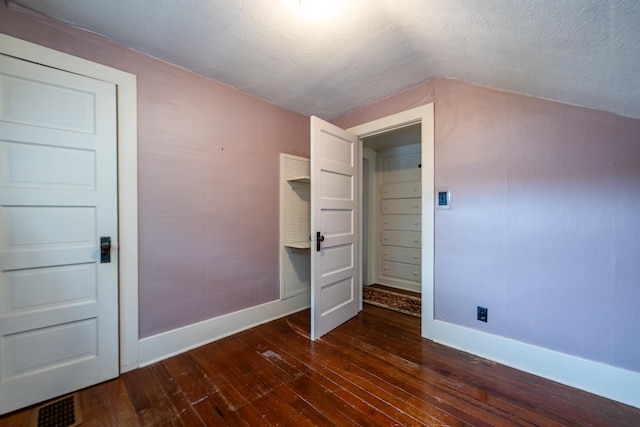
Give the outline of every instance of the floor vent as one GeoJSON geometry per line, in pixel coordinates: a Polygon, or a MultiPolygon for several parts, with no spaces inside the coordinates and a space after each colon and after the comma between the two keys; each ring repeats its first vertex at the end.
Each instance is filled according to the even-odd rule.
{"type": "Polygon", "coordinates": [[[77,426],[82,423],[82,417],[80,409],[78,393],[74,393],[43,405],[36,409],[36,422],[32,425],[35,427],[72,427],[77,426]]]}

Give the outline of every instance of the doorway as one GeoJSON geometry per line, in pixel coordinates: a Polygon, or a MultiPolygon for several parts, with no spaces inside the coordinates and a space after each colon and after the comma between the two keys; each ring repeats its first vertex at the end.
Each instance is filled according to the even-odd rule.
{"type": "MultiPolygon", "coordinates": [[[[434,307],[433,303],[434,287],[434,209],[435,205],[434,184],[434,104],[430,103],[347,129],[347,131],[358,136],[359,142],[362,150],[363,139],[369,137],[416,124],[420,123],[421,207],[421,291],[422,299],[421,322],[421,335],[426,338],[432,338],[434,331],[434,307]]],[[[362,237],[364,233],[360,231],[360,248],[363,244],[362,237]]],[[[363,194],[362,180],[360,180],[360,195],[363,194]]],[[[363,260],[361,256],[360,265],[362,271],[363,260]]],[[[362,309],[362,301],[360,297],[360,309],[362,309]]],[[[359,197],[360,204],[364,198],[359,197]]],[[[361,170],[364,163],[364,159],[361,163],[361,170]]]]}
{"type": "Polygon", "coordinates": [[[401,128],[362,138],[363,149],[362,192],[363,203],[362,216],[362,237],[363,285],[378,285],[415,293],[421,293],[421,224],[422,193],[421,188],[421,123],[416,123],[401,128]]]}

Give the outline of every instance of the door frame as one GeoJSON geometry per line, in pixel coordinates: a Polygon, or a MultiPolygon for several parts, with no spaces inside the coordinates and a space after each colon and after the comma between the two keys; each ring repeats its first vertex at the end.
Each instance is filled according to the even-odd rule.
{"type": "MultiPolygon", "coordinates": [[[[361,211],[361,237],[362,243],[360,249],[363,262],[365,258],[364,247],[364,235],[375,236],[377,227],[375,221],[372,221],[371,214],[375,210],[378,205],[378,196],[375,184],[375,173],[377,158],[377,153],[370,149],[362,146],[361,154],[363,163],[361,170],[361,184],[362,190],[359,195],[362,202],[361,211]],[[365,182],[369,190],[369,196],[366,209],[364,205],[366,191],[364,190],[365,182]],[[368,160],[368,180],[364,179],[365,170],[364,165],[364,160],[368,160]],[[365,211],[368,217],[367,222],[368,227],[365,231],[364,224],[365,211]]],[[[362,286],[376,276],[377,268],[377,244],[372,250],[368,249],[366,255],[368,269],[366,273],[369,280],[365,281],[364,276],[365,272],[362,268],[362,286]]],[[[368,237],[369,246],[371,246],[371,241],[368,237]]]]}
{"type": "MultiPolygon", "coordinates": [[[[434,172],[435,165],[434,150],[435,146],[434,125],[434,104],[430,103],[350,128],[346,130],[357,136],[361,154],[364,138],[421,122],[422,206],[422,296],[422,310],[421,324],[422,336],[432,339],[434,330],[434,251],[435,237],[434,233],[435,215],[435,182],[434,172]]],[[[360,179],[358,193],[359,191],[360,215],[362,215],[362,179],[360,179]]],[[[359,239],[359,253],[362,254],[362,238],[363,232],[361,227],[359,239]]],[[[360,255],[359,260],[361,273],[362,271],[362,255],[360,255]]],[[[360,171],[362,171],[362,156],[360,156],[360,171]]],[[[363,287],[361,275],[359,288],[363,287]]],[[[360,310],[362,310],[362,298],[360,298],[360,310]]],[[[362,219],[359,226],[362,227],[362,219]]]]}
{"type": "Polygon", "coordinates": [[[20,59],[111,83],[116,86],[117,100],[118,200],[119,270],[118,274],[119,302],[119,364],[121,373],[138,368],[138,221],[137,150],[137,81],[135,75],[70,55],[4,34],[0,34],[0,53],[20,59]]]}

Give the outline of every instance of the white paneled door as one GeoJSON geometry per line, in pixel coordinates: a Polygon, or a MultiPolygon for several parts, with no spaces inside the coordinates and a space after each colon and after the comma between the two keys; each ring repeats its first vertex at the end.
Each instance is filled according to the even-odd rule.
{"type": "Polygon", "coordinates": [[[0,55],[0,414],[76,390],[118,376],[117,187],[116,92],[112,84],[0,55]],[[101,237],[111,238],[112,250],[106,243],[101,247],[101,237]]]}
{"type": "Polygon", "coordinates": [[[357,137],[339,128],[316,117],[311,117],[311,188],[312,274],[311,293],[311,339],[316,339],[357,315],[359,307],[358,212],[358,171],[359,163],[357,137]]]}

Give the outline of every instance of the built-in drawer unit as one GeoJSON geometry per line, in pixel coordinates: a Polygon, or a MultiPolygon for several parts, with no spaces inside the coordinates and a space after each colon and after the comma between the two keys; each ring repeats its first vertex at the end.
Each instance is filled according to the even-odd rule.
{"type": "Polygon", "coordinates": [[[421,198],[409,198],[407,199],[383,199],[381,203],[382,205],[382,215],[391,214],[421,214],[421,198]]]}
{"type": "Polygon", "coordinates": [[[383,261],[392,261],[412,264],[417,265],[421,265],[421,249],[413,248],[400,247],[390,246],[383,246],[381,255],[383,261]]]}
{"type": "Polygon", "coordinates": [[[405,183],[399,183],[383,185],[382,188],[382,198],[385,199],[410,198],[416,198],[421,197],[421,187],[420,182],[407,182],[405,183]]]}
{"type": "Polygon", "coordinates": [[[379,202],[378,233],[379,239],[377,269],[379,283],[408,290],[419,291],[421,279],[421,253],[422,223],[421,210],[422,198],[420,164],[421,158],[419,145],[410,145],[391,148],[379,153],[380,169],[382,173],[378,188],[379,202]]]}
{"type": "Polygon", "coordinates": [[[382,229],[387,230],[421,231],[421,215],[382,215],[382,229]]]}
{"type": "Polygon", "coordinates": [[[381,234],[381,241],[384,246],[398,246],[416,248],[421,248],[421,232],[403,231],[383,230],[381,234]]]}
{"type": "Polygon", "coordinates": [[[402,279],[417,282],[421,281],[421,265],[404,264],[406,263],[391,262],[383,261],[381,274],[384,276],[402,279]]]}

